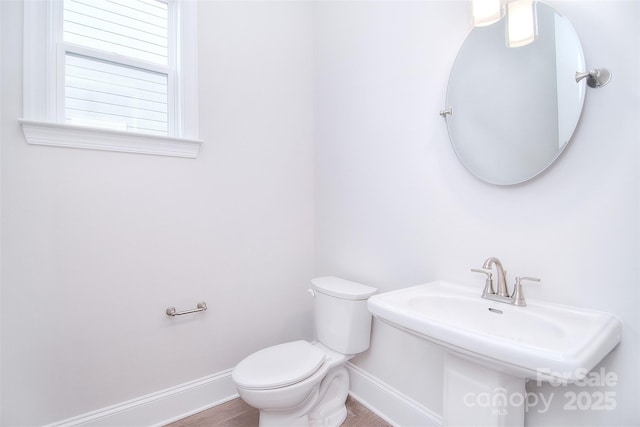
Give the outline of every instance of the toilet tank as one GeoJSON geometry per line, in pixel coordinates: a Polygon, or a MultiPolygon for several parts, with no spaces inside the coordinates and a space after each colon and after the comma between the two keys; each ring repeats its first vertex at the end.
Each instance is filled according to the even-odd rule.
{"type": "Polygon", "coordinates": [[[312,280],[312,287],[314,291],[314,322],[318,340],[324,345],[331,349],[340,353],[349,355],[359,353],[369,348],[371,328],[371,315],[367,308],[367,299],[376,293],[377,289],[369,286],[336,277],[320,277],[312,280]]]}

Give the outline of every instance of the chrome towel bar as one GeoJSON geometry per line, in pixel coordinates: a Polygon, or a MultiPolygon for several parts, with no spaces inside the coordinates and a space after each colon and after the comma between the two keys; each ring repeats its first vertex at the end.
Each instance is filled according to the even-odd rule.
{"type": "Polygon", "coordinates": [[[203,300],[202,302],[198,302],[197,307],[198,308],[183,311],[177,312],[175,307],[171,306],[166,309],[166,314],[173,317],[188,314],[199,312],[207,310],[207,306],[205,302],[203,300]]]}

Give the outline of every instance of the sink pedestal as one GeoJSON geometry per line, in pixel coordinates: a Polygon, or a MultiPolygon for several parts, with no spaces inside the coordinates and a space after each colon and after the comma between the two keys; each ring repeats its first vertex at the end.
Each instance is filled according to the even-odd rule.
{"type": "Polygon", "coordinates": [[[448,351],[445,356],[444,373],[443,414],[443,422],[445,426],[524,426],[524,420],[526,400],[525,379],[510,375],[460,357],[448,351]]]}

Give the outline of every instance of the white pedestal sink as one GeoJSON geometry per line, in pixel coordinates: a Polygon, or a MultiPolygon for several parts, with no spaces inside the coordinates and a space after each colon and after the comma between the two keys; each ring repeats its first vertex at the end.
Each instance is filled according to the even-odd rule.
{"type": "Polygon", "coordinates": [[[445,359],[443,419],[446,426],[485,425],[489,426],[524,425],[524,411],[526,403],[525,383],[528,378],[574,381],[582,378],[600,362],[620,341],[621,321],[613,314],[530,300],[525,308],[483,299],[475,289],[442,281],[438,281],[372,296],[368,302],[369,311],[382,321],[444,347],[448,351],[445,359]]]}

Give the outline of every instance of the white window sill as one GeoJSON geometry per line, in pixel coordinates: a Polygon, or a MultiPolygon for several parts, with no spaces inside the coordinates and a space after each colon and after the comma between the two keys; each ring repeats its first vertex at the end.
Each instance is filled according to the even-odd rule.
{"type": "Polygon", "coordinates": [[[90,149],[180,157],[197,158],[202,141],[198,140],[136,133],[106,129],[47,122],[19,119],[28,144],[90,149]]]}

